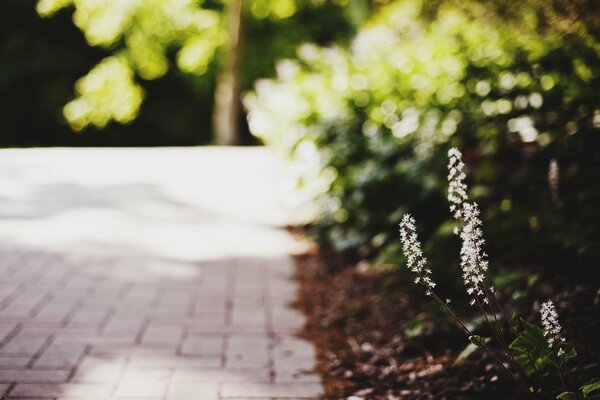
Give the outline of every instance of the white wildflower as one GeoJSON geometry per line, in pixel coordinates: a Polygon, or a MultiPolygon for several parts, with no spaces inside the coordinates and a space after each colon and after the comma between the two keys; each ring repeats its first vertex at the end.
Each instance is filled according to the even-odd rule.
{"type": "Polygon", "coordinates": [[[449,161],[448,166],[448,176],[447,178],[449,183],[448,194],[448,199],[451,203],[450,210],[454,215],[455,218],[460,219],[464,218],[462,213],[463,205],[467,200],[467,185],[463,182],[466,177],[463,171],[464,165],[461,152],[455,148],[451,148],[448,152],[449,161]]]}
{"type": "Polygon", "coordinates": [[[475,304],[479,298],[483,303],[487,303],[484,291],[484,286],[486,282],[485,276],[485,272],[488,268],[487,254],[482,251],[482,247],[484,243],[483,234],[481,228],[482,223],[479,217],[480,212],[476,203],[464,203],[464,207],[463,212],[465,224],[460,234],[462,241],[462,247],[460,252],[461,258],[461,265],[463,281],[466,287],[467,294],[472,297],[471,305],[475,304]]]}
{"type": "MultiPolygon", "coordinates": [[[[550,300],[542,303],[540,311],[541,315],[541,321],[544,331],[544,335],[547,339],[549,348],[552,348],[557,341],[563,342],[566,340],[561,337],[560,333],[562,328],[561,327],[558,320],[558,315],[554,303],[550,300]]],[[[558,353],[559,357],[563,352],[561,348],[559,348],[558,353]]]]}
{"type": "Polygon", "coordinates": [[[400,226],[400,237],[404,254],[407,259],[408,268],[417,275],[414,281],[417,284],[422,284],[427,288],[426,295],[431,296],[432,294],[431,290],[437,285],[431,278],[431,270],[426,267],[427,261],[422,252],[421,247],[416,230],[416,223],[414,219],[411,215],[407,214],[402,219],[400,226]]]}

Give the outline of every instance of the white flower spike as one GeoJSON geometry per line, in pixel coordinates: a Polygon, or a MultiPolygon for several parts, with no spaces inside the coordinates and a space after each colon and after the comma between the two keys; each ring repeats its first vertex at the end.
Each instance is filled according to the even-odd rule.
{"type": "Polygon", "coordinates": [[[413,217],[409,214],[405,214],[400,224],[400,237],[404,254],[407,259],[408,268],[417,275],[414,281],[417,284],[423,284],[426,288],[426,295],[431,297],[432,293],[431,290],[437,285],[431,278],[431,270],[426,267],[427,261],[422,252],[421,247],[416,230],[416,223],[413,217]]]}
{"type": "Polygon", "coordinates": [[[481,228],[482,223],[479,217],[480,212],[476,203],[463,203],[463,213],[465,224],[460,234],[462,241],[462,247],[460,252],[461,258],[460,264],[463,274],[463,280],[467,289],[467,293],[471,298],[471,306],[478,302],[487,303],[487,299],[484,292],[484,286],[486,281],[485,274],[488,268],[487,254],[483,252],[482,248],[484,243],[483,234],[481,228]]]}
{"type": "MultiPolygon", "coordinates": [[[[553,348],[556,342],[564,342],[565,340],[561,335],[561,327],[558,320],[558,314],[555,307],[554,303],[550,300],[542,303],[540,311],[541,315],[541,322],[544,329],[544,335],[547,339],[549,348],[553,348]]],[[[561,348],[559,348],[558,353],[559,357],[563,352],[561,348]]]]}
{"type": "Polygon", "coordinates": [[[451,204],[450,209],[456,219],[462,219],[463,215],[462,214],[463,205],[467,200],[467,186],[464,182],[466,176],[463,171],[464,165],[461,152],[455,148],[451,148],[448,152],[449,161],[448,166],[448,176],[447,178],[449,183],[448,194],[448,199],[451,204]]]}

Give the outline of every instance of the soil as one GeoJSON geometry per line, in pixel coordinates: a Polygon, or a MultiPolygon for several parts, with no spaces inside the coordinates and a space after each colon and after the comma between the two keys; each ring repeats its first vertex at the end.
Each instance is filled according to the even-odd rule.
{"type": "MultiPolygon", "coordinates": [[[[323,253],[315,247],[305,254],[296,256],[297,276],[301,289],[296,306],[306,314],[308,321],[302,336],[314,342],[317,347],[318,363],[317,369],[322,375],[325,388],[325,399],[418,399],[455,400],[470,399],[501,400],[527,398],[532,399],[553,399],[562,391],[558,374],[548,371],[534,381],[529,380],[529,384],[536,388],[533,395],[523,395],[513,380],[501,370],[485,352],[477,350],[465,359],[457,357],[468,344],[468,339],[452,320],[419,291],[397,277],[404,272],[395,269],[378,270],[344,255],[323,253]]],[[[600,316],[597,287],[591,288],[579,285],[567,286],[562,280],[559,293],[547,293],[552,284],[538,285],[536,296],[558,296],[557,306],[565,335],[578,351],[579,356],[567,365],[567,385],[575,388],[595,377],[600,377],[600,347],[595,337],[600,330],[600,316]]],[[[515,287],[498,294],[502,299],[514,297],[515,287]]],[[[529,321],[539,323],[539,313],[533,311],[526,316],[529,321]]]]}

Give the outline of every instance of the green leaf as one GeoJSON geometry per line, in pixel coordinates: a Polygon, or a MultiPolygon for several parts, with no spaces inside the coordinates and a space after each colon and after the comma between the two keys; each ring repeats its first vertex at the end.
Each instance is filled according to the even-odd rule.
{"type": "Polygon", "coordinates": [[[581,390],[584,396],[584,398],[588,398],[589,394],[600,389],[600,379],[596,379],[593,381],[585,385],[581,386],[580,390],[581,390]]]}
{"type": "Polygon", "coordinates": [[[425,325],[424,324],[422,320],[416,319],[410,320],[405,329],[404,332],[407,338],[412,338],[417,337],[423,333],[425,325]]]}
{"type": "Polygon", "coordinates": [[[511,326],[516,327],[519,325],[519,317],[517,313],[516,312],[512,312],[510,317],[509,322],[511,326]]]}
{"type": "Polygon", "coordinates": [[[472,344],[478,347],[483,347],[489,340],[489,338],[485,338],[481,336],[477,335],[472,335],[468,337],[470,338],[469,339],[472,344]]]}
{"type": "Polygon", "coordinates": [[[539,281],[540,275],[538,274],[529,274],[527,280],[527,286],[530,288],[534,286],[539,281]]]}
{"type": "Polygon", "coordinates": [[[525,307],[525,305],[529,303],[529,295],[527,291],[521,290],[515,290],[511,296],[513,304],[513,306],[517,307],[517,308],[521,307],[521,308],[525,307]]]}
{"type": "MultiPolygon", "coordinates": [[[[469,343],[465,348],[458,356],[457,358],[452,365],[455,366],[462,364],[469,356],[481,347],[481,346],[474,343],[469,343]]],[[[485,343],[489,342],[490,338],[485,338],[477,337],[483,339],[485,343]]],[[[480,340],[479,338],[478,341],[480,340]]]]}
{"type": "Polygon", "coordinates": [[[520,365],[528,376],[536,372],[536,370],[540,371],[552,364],[556,357],[551,357],[554,353],[548,346],[547,340],[542,329],[521,318],[521,324],[523,329],[517,336],[514,341],[508,347],[516,353],[516,360],[520,365]]]}
{"type": "Polygon", "coordinates": [[[577,400],[577,396],[575,392],[563,392],[556,396],[556,399],[559,400],[577,400]]]}
{"type": "Polygon", "coordinates": [[[542,353],[544,349],[547,349],[548,344],[542,329],[521,318],[521,323],[523,330],[518,334],[516,339],[510,344],[509,348],[516,351],[526,353],[526,352],[538,354],[542,353]]]}
{"type": "Polygon", "coordinates": [[[440,225],[436,231],[436,235],[437,234],[441,236],[454,236],[454,230],[457,226],[457,223],[456,223],[454,219],[448,220],[440,225]]]}
{"type": "Polygon", "coordinates": [[[505,272],[497,275],[493,277],[493,281],[494,287],[498,290],[503,290],[508,287],[512,286],[519,282],[525,275],[523,272],[512,271],[514,272],[505,272]]]}

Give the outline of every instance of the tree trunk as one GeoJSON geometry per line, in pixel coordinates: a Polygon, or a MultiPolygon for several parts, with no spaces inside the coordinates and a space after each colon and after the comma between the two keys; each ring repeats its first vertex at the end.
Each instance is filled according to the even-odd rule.
{"type": "Polygon", "coordinates": [[[240,143],[239,117],[240,107],[240,85],[242,57],[242,26],[243,22],[242,17],[242,0],[227,0],[225,7],[225,15],[229,37],[229,41],[224,54],[224,65],[223,69],[219,75],[215,92],[215,103],[213,115],[213,126],[215,142],[220,145],[235,145],[240,143]]]}

